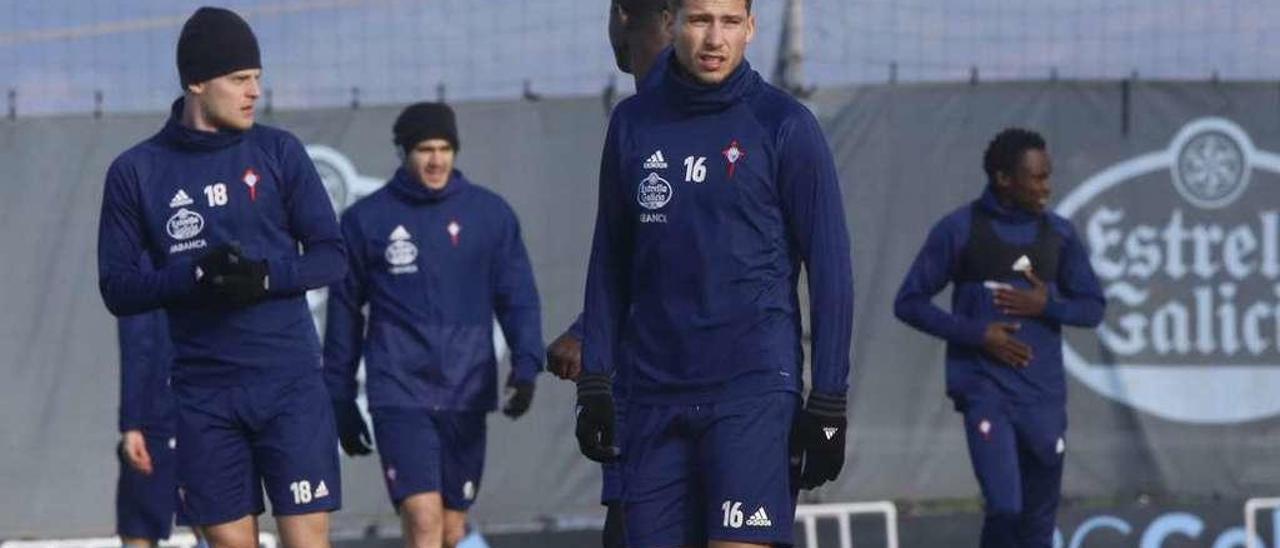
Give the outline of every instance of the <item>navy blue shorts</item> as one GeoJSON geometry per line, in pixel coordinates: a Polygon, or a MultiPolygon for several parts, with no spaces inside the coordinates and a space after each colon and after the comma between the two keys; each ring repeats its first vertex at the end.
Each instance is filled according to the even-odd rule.
{"type": "Polygon", "coordinates": [[[178,525],[188,525],[186,518],[180,511],[177,484],[177,472],[174,437],[168,436],[156,436],[143,433],[153,468],[152,474],[144,475],[130,466],[123,456],[119,444],[116,449],[120,468],[116,496],[116,514],[117,534],[121,536],[154,540],[166,539],[170,536],[176,515],[178,525]]]}
{"type": "Polygon", "coordinates": [[[483,412],[439,412],[420,409],[383,409],[372,411],[375,435],[389,497],[397,508],[403,500],[414,494],[441,492],[444,508],[459,511],[467,511],[475,501],[480,487],[486,450],[487,414],[483,412]]]}
{"type": "Polygon", "coordinates": [[[788,440],[799,398],[792,392],[776,392],[748,398],[703,405],[650,405],[629,401],[625,431],[627,453],[624,463],[624,507],[628,545],[636,546],[704,545],[710,540],[789,544],[793,542],[794,501],[791,495],[788,440]]]}
{"type": "Polygon", "coordinates": [[[194,525],[213,525],[264,512],[263,488],[271,502],[274,516],[295,515],[338,510],[342,504],[336,429],[326,388],[318,372],[295,380],[261,383],[253,386],[203,387],[180,383],[173,388],[178,406],[178,475],[184,510],[194,525]]]}

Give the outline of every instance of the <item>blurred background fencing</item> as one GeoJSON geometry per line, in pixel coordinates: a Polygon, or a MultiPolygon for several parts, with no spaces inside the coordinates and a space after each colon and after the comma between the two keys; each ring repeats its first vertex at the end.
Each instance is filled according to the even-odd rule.
{"type": "MultiPolygon", "coordinates": [[[[1268,80],[1280,77],[1280,3],[1268,0],[803,0],[803,83],[822,87],[866,83],[969,80],[975,71],[981,80],[1104,79],[1128,78],[1194,80],[1268,80]]],[[[361,104],[394,104],[443,95],[452,100],[511,99],[530,92],[544,96],[596,95],[616,76],[605,35],[608,0],[235,0],[222,3],[246,15],[261,39],[272,108],[292,109],[361,104]]],[[[47,1],[4,0],[0,5],[0,91],[20,115],[101,111],[110,112],[163,111],[177,92],[173,47],[183,19],[202,2],[189,0],[47,1]]],[[[771,74],[777,57],[784,0],[756,0],[761,30],[749,56],[763,74],[771,74]]]]}

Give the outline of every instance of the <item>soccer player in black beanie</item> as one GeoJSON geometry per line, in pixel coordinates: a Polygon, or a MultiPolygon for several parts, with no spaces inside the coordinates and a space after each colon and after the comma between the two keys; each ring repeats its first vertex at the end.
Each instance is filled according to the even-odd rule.
{"type": "Polygon", "coordinates": [[[261,62],[257,40],[248,24],[235,13],[222,8],[202,7],[195,12],[183,26],[177,48],[177,65],[181,84],[188,99],[183,114],[184,120],[197,130],[214,131],[221,129],[246,130],[254,123],[254,105],[260,94],[261,62]]]}
{"type": "Polygon", "coordinates": [[[515,211],[496,193],[472,182],[454,166],[459,135],[451,108],[439,103],[417,103],[406,108],[393,124],[393,139],[402,162],[386,185],[344,211],[341,226],[349,257],[348,277],[330,288],[326,317],[324,371],[344,452],[353,456],[369,454],[369,431],[356,405],[358,367],[364,357],[367,399],[389,498],[401,517],[405,546],[458,546],[467,535],[467,512],[481,492],[488,414],[499,407],[493,324],[495,317],[511,350],[511,369],[501,412],[514,421],[529,411],[543,354],[538,293],[515,211]]]}
{"type": "Polygon", "coordinates": [[[345,249],[327,193],[300,140],[285,131],[254,123],[254,107],[260,95],[261,62],[257,41],[247,22],[226,9],[203,7],[184,24],[177,44],[177,66],[184,95],[174,102],[168,122],[159,133],[118,156],[107,173],[99,232],[99,286],[109,311],[122,317],[164,307],[168,315],[175,356],[171,382],[177,408],[177,466],[183,509],[214,547],[257,547],[257,515],[263,513],[265,488],[285,547],[328,547],[329,513],[342,507],[336,429],[321,375],[321,349],[305,297],[306,291],[339,281],[346,272],[345,249]],[[141,264],[143,253],[151,257],[153,267],[141,264]]]}
{"type": "Polygon", "coordinates": [[[455,155],[460,149],[455,112],[445,103],[415,103],[404,109],[393,124],[393,139],[396,146],[407,155],[419,143],[432,139],[439,139],[447,142],[455,155]]]}

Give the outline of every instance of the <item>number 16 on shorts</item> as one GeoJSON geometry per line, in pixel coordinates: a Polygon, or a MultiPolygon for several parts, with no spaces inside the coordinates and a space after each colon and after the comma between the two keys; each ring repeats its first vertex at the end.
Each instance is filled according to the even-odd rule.
{"type": "Polygon", "coordinates": [[[722,526],[728,528],[741,528],[745,525],[749,527],[771,527],[773,524],[764,506],[759,506],[755,512],[748,518],[744,519],[744,514],[742,510],[742,502],[726,500],[722,503],[723,517],[722,526]]]}
{"type": "Polygon", "coordinates": [[[733,501],[725,500],[722,505],[723,515],[723,527],[738,528],[742,527],[744,520],[744,516],[741,510],[742,503],[733,501]]]}

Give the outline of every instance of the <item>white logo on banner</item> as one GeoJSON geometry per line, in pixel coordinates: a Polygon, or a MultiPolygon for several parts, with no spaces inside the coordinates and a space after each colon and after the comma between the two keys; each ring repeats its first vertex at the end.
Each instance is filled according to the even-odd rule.
{"type": "Polygon", "coordinates": [[[1073,376],[1099,394],[1165,419],[1200,424],[1217,424],[1249,421],[1280,414],[1280,299],[1280,206],[1280,154],[1256,149],[1247,133],[1233,121],[1217,117],[1196,119],[1180,129],[1167,148],[1123,161],[1086,179],[1063,198],[1055,211],[1080,226],[1108,301],[1108,312],[1095,337],[1070,335],[1063,345],[1064,366],[1073,376]],[[1266,178],[1252,171],[1271,172],[1266,178]]]}

